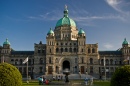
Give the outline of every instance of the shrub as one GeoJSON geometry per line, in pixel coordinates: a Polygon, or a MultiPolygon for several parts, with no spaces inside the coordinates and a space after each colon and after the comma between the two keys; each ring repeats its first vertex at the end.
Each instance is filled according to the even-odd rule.
{"type": "Polygon", "coordinates": [[[124,66],[123,66],[119,68],[117,68],[111,79],[111,83],[110,86],[130,86],[130,66],[126,65],[124,66]]]}
{"type": "Polygon", "coordinates": [[[10,64],[6,63],[1,63],[0,66],[0,86],[22,86],[22,78],[21,74],[18,69],[14,66],[10,64]]]}

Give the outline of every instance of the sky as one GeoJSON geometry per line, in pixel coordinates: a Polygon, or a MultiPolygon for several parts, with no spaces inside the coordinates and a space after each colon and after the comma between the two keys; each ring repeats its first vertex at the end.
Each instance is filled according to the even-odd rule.
{"type": "Polygon", "coordinates": [[[130,41],[130,0],[0,0],[0,45],[3,46],[3,42],[8,38],[9,42],[11,43],[11,47],[15,50],[22,51],[27,51],[34,50],[34,43],[38,43],[37,44],[41,41],[42,41],[42,43],[46,44],[46,36],[51,27],[54,31],[54,29],[58,20],[63,17],[64,6],[67,5],[69,13],[69,17],[74,20],[78,29],[82,28],[85,31],[86,35],[86,44],[93,44],[98,43],[99,52],[100,51],[105,50],[109,51],[112,50],[116,50],[122,47],[122,43],[125,37],[129,43],[130,41]]]}

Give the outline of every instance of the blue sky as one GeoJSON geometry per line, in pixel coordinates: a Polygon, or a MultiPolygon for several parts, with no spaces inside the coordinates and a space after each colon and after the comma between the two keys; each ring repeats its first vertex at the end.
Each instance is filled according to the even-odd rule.
{"type": "Polygon", "coordinates": [[[39,43],[39,41],[42,41],[45,45],[46,41],[46,35],[50,28],[55,28],[56,23],[59,19],[63,17],[63,14],[64,6],[67,5],[69,12],[69,17],[73,19],[76,23],[78,29],[82,28],[86,33],[86,43],[89,44],[93,44],[98,43],[99,47],[99,50],[117,50],[117,49],[122,47],[122,43],[125,37],[130,43],[130,0],[0,0],[0,44],[1,46],[7,37],[11,44],[11,47],[15,50],[34,50],[34,43],[39,43]]]}

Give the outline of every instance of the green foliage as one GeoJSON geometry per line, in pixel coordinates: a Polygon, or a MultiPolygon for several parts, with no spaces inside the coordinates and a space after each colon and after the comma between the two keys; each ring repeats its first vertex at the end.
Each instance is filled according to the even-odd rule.
{"type": "Polygon", "coordinates": [[[111,83],[110,86],[130,86],[130,66],[126,65],[127,66],[123,66],[119,68],[117,68],[111,79],[111,83]]]}
{"type": "Polygon", "coordinates": [[[21,74],[18,69],[14,66],[10,64],[6,63],[1,63],[0,66],[0,86],[22,86],[22,78],[21,74]]]}

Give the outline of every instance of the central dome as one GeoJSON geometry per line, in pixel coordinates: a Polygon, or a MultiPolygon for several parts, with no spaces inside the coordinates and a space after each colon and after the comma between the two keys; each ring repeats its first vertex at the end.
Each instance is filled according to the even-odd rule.
{"type": "Polygon", "coordinates": [[[57,21],[56,26],[57,27],[65,25],[72,26],[76,27],[76,25],[74,21],[73,19],[72,21],[72,19],[68,17],[68,13],[67,6],[65,6],[64,15],[64,17],[57,21]]]}

